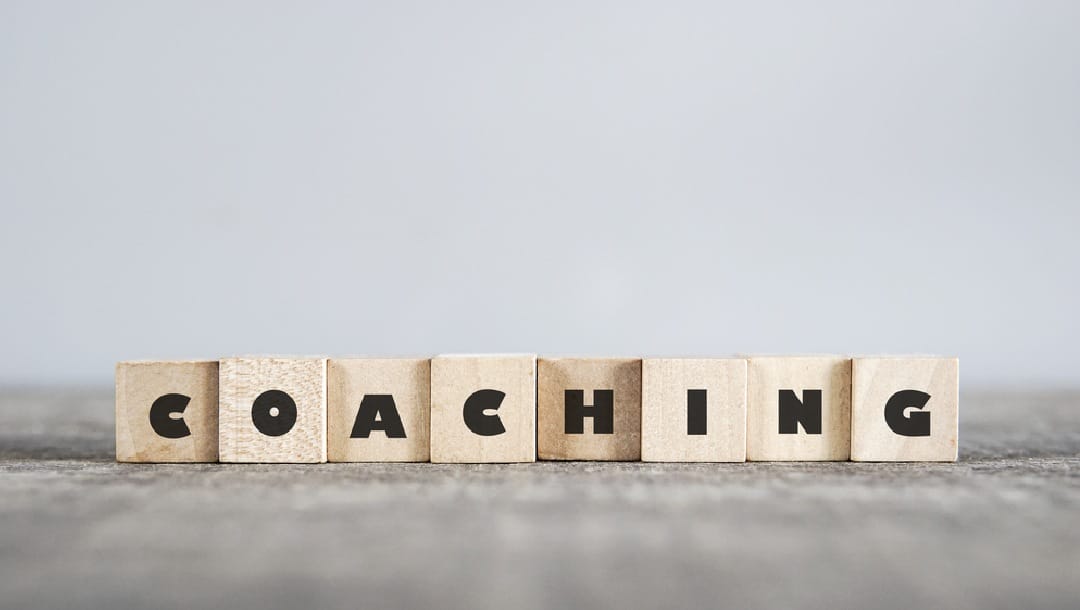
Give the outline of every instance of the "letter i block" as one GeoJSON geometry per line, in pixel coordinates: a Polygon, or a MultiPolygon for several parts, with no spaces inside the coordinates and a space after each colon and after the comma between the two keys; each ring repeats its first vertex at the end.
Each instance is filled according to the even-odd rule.
{"type": "Polygon", "coordinates": [[[851,372],[851,359],[827,356],[805,356],[801,357],[755,357],[748,360],[747,459],[753,461],[844,461],[850,458],[851,372]]]}
{"type": "Polygon", "coordinates": [[[536,457],[536,355],[505,355],[473,356],[443,355],[431,360],[431,435],[430,458],[433,463],[495,463],[534,462],[536,457]]]}
{"type": "Polygon", "coordinates": [[[122,462],[216,462],[218,458],[218,361],[146,362],[119,362],[116,367],[116,460],[122,462]]]}
{"type": "Polygon", "coordinates": [[[852,376],[852,461],[956,461],[958,456],[958,360],[954,358],[920,357],[868,357],[854,359],[852,376]]]}
{"type": "Polygon", "coordinates": [[[220,461],[225,462],[291,463],[317,463],[326,461],[326,380],[327,360],[322,358],[228,358],[220,362],[220,461]]]}
{"type": "Polygon", "coordinates": [[[642,361],[638,359],[594,358],[557,358],[540,360],[538,364],[538,451],[540,460],[581,460],[634,461],[641,459],[641,381],[642,361]]]}
{"type": "Polygon", "coordinates": [[[747,382],[747,364],[745,359],[675,359],[645,358],[642,363],[642,460],[652,462],[742,462],[746,460],[747,382]]]}
{"type": "Polygon", "coordinates": [[[328,367],[327,440],[328,462],[425,462],[429,461],[430,359],[393,359],[351,358],[329,360],[328,367]]]}

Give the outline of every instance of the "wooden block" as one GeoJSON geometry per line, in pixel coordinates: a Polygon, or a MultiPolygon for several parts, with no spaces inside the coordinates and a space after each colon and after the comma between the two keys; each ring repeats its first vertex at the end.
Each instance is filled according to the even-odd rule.
{"type": "Polygon", "coordinates": [[[323,358],[227,358],[220,361],[220,461],[225,462],[298,463],[317,463],[326,461],[326,380],[327,360],[323,358]]]}
{"type": "Polygon", "coordinates": [[[116,460],[122,462],[216,462],[218,458],[218,361],[183,361],[161,362],[119,362],[116,367],[116,460]]]}
{"type": "Polygon", "coordinates": [[[852,461],[956,461],[958,456],[958,359],[934,357],[867,357],[854,359],[852,373],[852,461]]]}
{"type": "Polygon", "coordinates": [[[641,459],[650,462],[742,462],[746,460],[747,382],[747,364],[745,359],[680,359],[647,358],[642,361],[642,444],[641,459]]]}
{"type": "Polygon", "coordinates": [[[534,462],[536,458],[536,355],[443,355],[431,360],[431,461],[441,463],[495,463],[534,462]]]}
{"type": "Polygon", "coordinates": [[[637,461],[641,456],[641,360],[612,358],[556,358],[538,360],[538,452],[540,460],[584,460],[637,461]]]}
{"type": "Polygon", "coordinates": [[[425,462],[429,461],[430,359],[404,359],[349,358],[328,360],[327,423],[327,454],[329,462],[425,462]]]}
{"type": "Polygon", "coordinates": [[[826,356],[804,356],[800,357],[755,357],[748,360],[747,459],[753,461],[847,461],[850,455],[851,359],[826,356]]]}

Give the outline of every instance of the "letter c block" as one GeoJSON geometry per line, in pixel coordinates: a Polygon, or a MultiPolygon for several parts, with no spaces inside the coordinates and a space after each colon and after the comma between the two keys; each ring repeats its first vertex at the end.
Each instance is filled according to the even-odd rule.
{"type": "Polygon", "coordinates": [[[535,355],[504,355],[472,356],[442,355],[431,360],[431,436],[430,457],[433,463],[501,463],[532,462],[536,460],[536,375],[537,360],[535,355]]]}
{"type": "Polygon", "coordinates": [[[218,458],[218,361],[143,361],[118,363],[116,367],[116,457],[119,462],[163,463],[170,462],[216,462],[218,458]]]}

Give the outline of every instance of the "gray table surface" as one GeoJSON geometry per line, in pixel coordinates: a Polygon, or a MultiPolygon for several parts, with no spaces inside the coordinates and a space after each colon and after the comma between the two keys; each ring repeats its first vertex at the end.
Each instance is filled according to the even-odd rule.
{"type": "Polygon", "coordinates": [[[961,461],[955,464],[758,463],[746,464],[541,463],[524,465],[338,464],[317,465],[126,465],[113,462],[112,389],[38,389],[0,389],[0,604],[5,608],[363,607],[518,608],[614,606],[626,607],[1080,608],[1080,392],[963,392],[961,408],[961,461]]]}

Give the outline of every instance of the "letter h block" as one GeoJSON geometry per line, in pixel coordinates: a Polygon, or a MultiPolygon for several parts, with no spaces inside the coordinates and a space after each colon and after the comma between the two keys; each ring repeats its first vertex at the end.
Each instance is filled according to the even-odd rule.
{"type": "Polygon", "coordinates": [[[326,358],[228,358],[220,361],[220,403],[219,420],[220,458],[221,462],[268,463],[318,463],[327,461],[326,426],[327,362],[326,358]]]}
{"type": "Polygon", "coordinates": [[[117,363],[116,370],[116,459],[120,462],[216,462],[218,458],[218,361],[142,361],[117,363]]]}
{"type": "Polygon", "coordinates": [[[532,462],[536,461],[536,355],[443,355],[431,359],[430,459],[437,463],[499,463],[532,462]]]}
{"type": "Polygon", "coordinates": [[[926,357],[863,357],[854,359],[852,373],[852,460],[875,462],[956,461],[958,456],[958,360],[954,358],[926,357]]]}
{"type": "Polygon", "coordinates": [[[540,460],[638,461],[641,457],[641,414],[642,360],[614,358],[554,358],[540,360],[538,366],[538,452],[540,460]]]}

